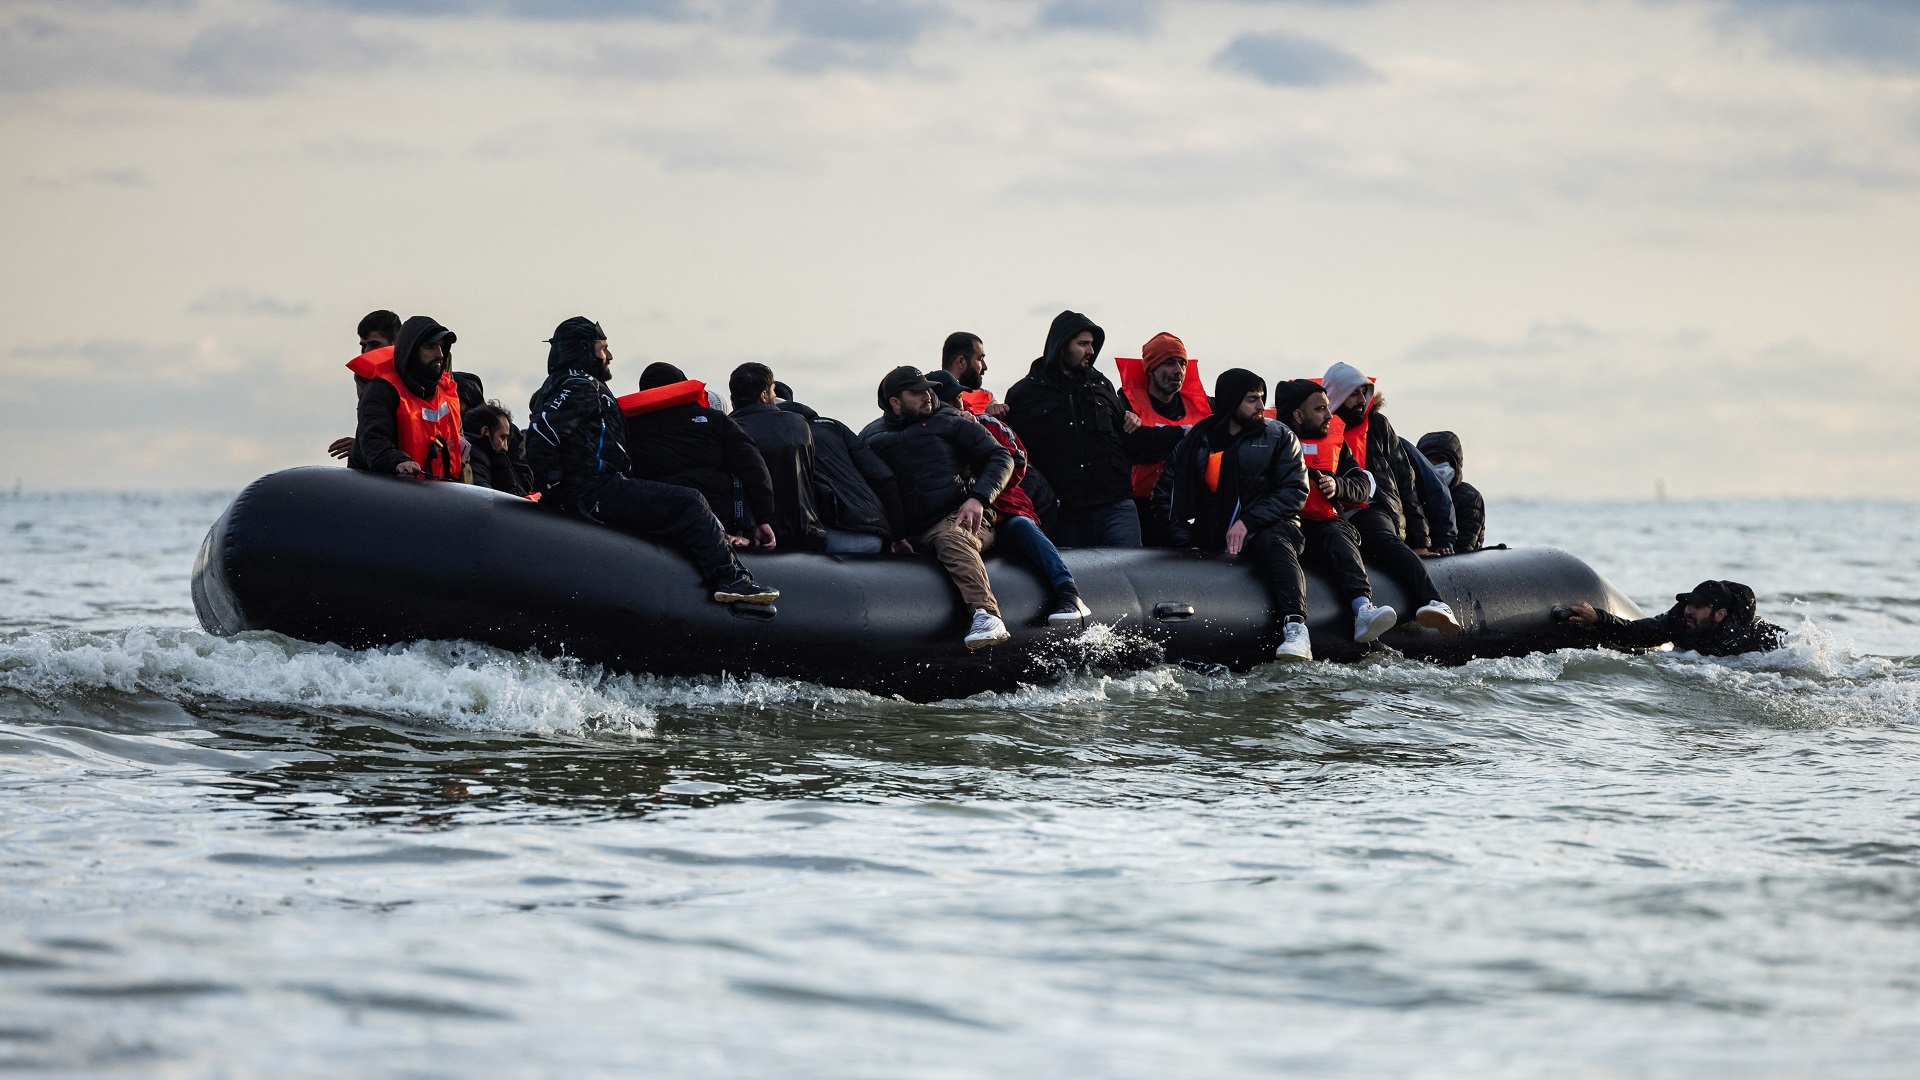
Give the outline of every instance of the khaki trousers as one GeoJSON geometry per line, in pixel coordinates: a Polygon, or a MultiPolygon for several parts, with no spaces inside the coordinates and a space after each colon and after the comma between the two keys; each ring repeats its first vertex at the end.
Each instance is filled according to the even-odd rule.
{"type": "Polygon", "coordinates": [[[980,554],[994,541],[994,530],[984,525],[977,534],[957,528],[954,517],[950,515],[914,538],[913,543],[919,550],[930,550],[941,563],[956,586],[969,609],[983,609],[997,616],[1000,613],[980,554]]]}

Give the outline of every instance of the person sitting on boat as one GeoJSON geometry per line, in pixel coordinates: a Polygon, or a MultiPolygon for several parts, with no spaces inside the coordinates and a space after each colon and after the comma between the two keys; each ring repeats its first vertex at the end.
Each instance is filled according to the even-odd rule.
{"type": "Polygon", "coordinates": [[[1375,479],[1375,492],[1348,518],[1362,539],[1362,555],[1368,565],[1382,568],[1417,604],[1413,621],[1450,637],[1463,629],[1449,606],[1441,599],[1415,547],[1426,548],[1429,542],[1415,477],[1404,443],[1379,409],[1384,402],[1375,394],[1372,382],[1355,367],[1336,362],[1320,380],[1343,426],[1342,436],[1356,463],[1375,479]]]}
{"type": "Polygon", "coordinates": [[[1144,345],[1139,359],[1116,357],[1121,392],[1142,424],[1127,440],[1130,457],[1134,460],[1131,470],[1132,491],[1141,520],[1143,544],[1150,547],[1175,546],[1164,519],[1151,511],[1151,493],[1174,449],[1194,425],[1211,413],[1212,408],[1196,368],[1179,337],[1162,331],[1144,345]]]}
{"type": "MultiPolygon", "coordinates": [[[[751,544],[767,551],[776,548],[774,492],[767,466],[750,436],[724,412],[705,403],[690,402],[671,405],[626,417],[627,441],[634,478],[690,487],[700,492],[738,547],[751,544]]],[[[641,392],[690,381],[676,366],[659,361],[645,368],[638,384],[641,392]]]]}
{"type": "Polygon", "coordinates": [[[1426,458],[1440,478],[1448,487],[1453,506],[1456,531],[1453,549],[1457,554],[1482,550],[1485,538],[1485,505],[1483,496],[1474,486],[1464,481],[1464,462],[1463,443],[1451,430],[1426,433],[1418,440],[1417,449],[1426,458]]]}
{"type": "Polygon", "coordinates": [[[764,364],[750,362],[738,366],[729,377],[729,394],[733,408],[729,419],[750,438],[770,477],[773,500],[772,515],[759,520],[771,526],[780,549],[790,551],[819,551],[825,548],[826,534],[815,505],[815,448],[811,426],[805,418],[776,406],[773,370],[764,364]]]}
{"type": "Polygon", "coordinates": [[[974,615],[964,641],[969,650],[1003,643],[1010,639],[980,555],[994,540],[992,504],[1009,484],[1014,458],[981,426],[935,398],[935,385],[911,365],[892,369],[879,384],[878,401],[884,414],[864,428],[861,436],[888,465],[898,481],[907,539],[895,547],[930,551],[940,562],[974,615]]]}
{"type": "Polygon", "coordinates": [[[510,454],[510,436],[513,429],[510,413],[496,402],[489,401],[464,411],[463,426],[468,442],[470,483],[509,494],[524,497],[528,492],[510,454]]]}
{"type": "Polygon", "coordinates": [[[722,526],[698,491],[691,488],[630,477],[625,420],[619,403],[608,387],[612,356],[605,332],[592,320],[578,316],[562,322],[549,340],[548,377],[530,400],[527,434],[528,455],[544,505],[648,539],[677,546],[691,557],[717,602],[771,604],[781,595],[777,589],[759,584],[738,560],[722,526]]]}
{"type": "Polygon", "coordinates": [[[1032,466],[1045,475],[1062,504],[1053,539],[1063,546],[1141,547],[1139,513],[1133,502],[1130,471],[1133,462],[1123,438],[1139,428],[1140,422],[1105,375],[1093,367],[1104,342],[1104,331],[1084,314],[1064,310],[1052,321],[1043,355],[1032,362],[1028,375],[1007,391],[1007,421],[1029,449],[1032,466]]]}
{"type": "Polygon", "coordinates": [[[457,339],[455,334],[429,316],[415,316],[404,322],[390,351],[384,347],[361,355],[346,365],[355,375],[368,380],[360,392],[355,443],[349,464],[364,471],[461,482],[465,466],[458,387],[449,373],[451,347],[457,339]]]}
{"type": "Polygon", "coordinates": [[[941,370],[926,373],[940,401],[981,423],[998,444],[1013,456],[1013,473],[1009,482],[990,505],[996,516],[995,537],[1023,555],[1046,578],[1053,595],[1053,607],[1046,620],[1054,627],[1077,625],[1092,614],[1083,601],[1072,574],[1043,530],[1032,502],[1020,482],[1028,466],[1025,447],[1009,426],[989,413],[990,404],[976,397],[969,400],[967,389],[951,371],[941,370]]]}
{"type": "Polygon", "coordinates": [[[1786,643],[1786,630],[1757,616],[1755,592],[1745,584],[1726,580],[1706,580],[1687,593],[1678,594],[1674,606],[1665,613],[1632,621],[1582,602],[1566,609],[1568,621],[1577,626],[1592,628],[1600,644],[1626,648],[1653,648],[1668,644],[1706,656],[1728,656],[1779,649],[1786,643]]]}
{"type": "MultiPolygon", "coordinates": [[[[1004,420],[1008,413],[1007,404],[994,400],[992,392],[984,388],[984,377],[988,369],[983,341],[978,335],[963,330],[948,335],[943,345],[941,370],[950,374],[963,386],[962,411],[1004,420]]],[[[1049,482],[1029,459],[1016,481],[1025,493],[1037,522],[1049,535],[1056,525],[1059,499],[1049,482]]]]}
{"type": "Polygon", "coordinates": [[[839,420],[819,415],[815,410],[792,399],[792,391],[782,383],[774,384],[779,408],[805,418],[812,431],[814,450],[815,507],[826,530],[825,552],[848,554],[873,554],[885,551],[904,531],[897,484],[892,470],[860,437],[839,420]]]}
{"type": "MultiPolygon", "coordinates": [[[[356,329],[361,355],[393,347],[401,326],[401,318],[392,311],[378,310],[363,317],[356,329]]],[[[336,459],[347,460],[349,467],[365,469],[365,464],[354,457],[355,438],[349,436],[334,440],[327,448],[328,455],[336,459]]],[[[354,374],[356,400],[368,381],[365,376],[354,374]]]]}
{"type": "Polygon", "coordinates": [[[1299,517],[1304,557],[1327,572],[1336,593],[1354,613],[1354,641],[1362,643],[1374,641],[1397,623],[1397,613],[1391,606],[1375,606],[1361,550],[1360,536],[1347,519],[1353,508],[1363,504],[1374,491],[1373,476],[1358,467],[1350,450],[1332,433],[1333,419],[1327,396],[1317,381],[1300,379],[1279,384],[1274,395],[1275,416],[1299,438],[1310,487],[1299,517]]]}
{"type": "Polygon", "coordinates": [[[1281,618],[1283,639],[1274,653],[1277,659],[1310,660],[1312,656],[1305,619],[1305,580],[1298,559],[1304,544],[1297,519],[1310,491],[1298,440],[1288,427],[1264,417],[1266,386],[1260,375],[1234,367],[1216,376],[1213,412],[1181,439],[1156,485],[1152,501],[1153,512],[1165,518],[1176,545],[1238,557],[1244,553],[1260,565],[1266,575],[1275,608],[1281,618]]]}

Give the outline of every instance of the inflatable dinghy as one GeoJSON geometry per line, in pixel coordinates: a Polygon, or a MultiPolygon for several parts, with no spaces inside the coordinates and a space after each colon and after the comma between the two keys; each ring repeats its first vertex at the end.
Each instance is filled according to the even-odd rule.
{"type": "MultiPolygon", "coordinates": [[[[1091,665],[1111,669],[1170,663],[1243,670],[1272,660],[1280,632],[1258,567],[1222,556],[1163,549],[1069,549],[1062,553],[1101,631],[1053,630],[1043,624],[1050,592],[1025,563],[990,555],[987,566],[1013,640],[971,653],[961,641],[971,617],[939,565],[929,556],[797,554],[746,555],[752,573],[784,593],[774,607],[714,604],[689,560],[678,552],[489,489],[366,474],[338,467],[309,467],[270,474],[244,489],[212,527],[195,562],[191,591],[202,626],[220,636],[266,630],[310,641],[365,648],[422,639],[467,639],[513,650],[573,657],[620,671],[678,675],[759,673],[926,700],[1011,688],[1091,665]]],[[[1553,606],[1584,602],[1634,618],[1640,610],[1579,559],[1554,549],[1492,550],[1428,561],[1429,574],[1466,629],[1451,639],[1407,622],[1381,640],[1408,656],[1447,663],[1582,644],[1575,631],[1553,621],[1553,606]]],[[[1353,661],[1369,650],[1351,641],[1351,614],[1321,576],[1308,572],[1311,643],[1318,659],[1353,661]]],[[[1374,598],[1408,617],[1414,607],[1396,584],[1375,572],[1374,598]]]]}

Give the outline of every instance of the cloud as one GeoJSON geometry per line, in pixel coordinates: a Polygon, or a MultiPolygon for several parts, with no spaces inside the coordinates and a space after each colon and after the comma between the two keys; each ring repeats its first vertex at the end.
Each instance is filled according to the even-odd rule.
{"type": "Polygon", "coordinates": [[[355,33],[342,16],[299,15],[261,22],[221,22],[206,26],[185,39],[124,27],[114,20],[76,22],[28,14],[0,27],[0,92],[33,93],[73,86],[133,86],[151,90],[200,92],[227,95],[256,95],[285,90],[317,72],[357,73],[375,69],[401,53],[404,45],[389,38],[371,38],[355,33]]]}
{"type": "Polygon", "coordinates": [[[1161,11],[1161,0],[1054,0],[1042,7],[1036,19],[1036,27],[1046,30],[1086,30],[1140,34],[1150,33],[1157,24],[1161,11]]]}
{"type": "Polygon", "coordinates": [[[312,307],[304,302],[290,302],[254,293],[241,289],[228,288],[209,291],[189,304],[185,310],[192,315],[288,318],[300,318],[310,313],[312,307]]]}
{"type": "Polygon", "coordinates": [[[1723,20],[1731,25],[1757,27],[1785,51],[1814,58],[1854,63],[1873,70],[1904,73],[1920,71],[1920,5],[1911,0],[1723,0],[1723,20]]]}
{"type": "Polygon", "coordinates": [[[675,21],[691,17],[693,13],[685,0],[308,0],[310,5],[363,14],[420,17],[497,15],[536,20],[611,20],[634,19],[675,21]]]}
{"type": "Polygon", "coordinates": [[[204,29],[190,41],[172,66],[181,79],[192,88],[224,94],[262,94],[285,88],[308,74],[322,70],[340,73],[366,71],[383,65],[398,52],[394,42],[361,36],[337,20],[285,19],[266,23],[224,23],[204,29]]]}
{"type": "Polygon", "coordinates": [[[917,42],[925,31],[949,19],[946,9],[933,5],[892,0],[780,0],[776,13],[776,24],[809,38],[874,45],[909,45],[917,42]]]}
{"type": "Polygon", "coordinates": [[[71,190],[82,187],[95,186],[114,188],[145,188],[153,186],[151,180],[145,171],[136,167],[121,167],[117,168],[100,168],[69,173],[62,177],[30,176],[22,181],[22,186],[30,189],[51,190],[71,190]]]}
{"type": "Polygon", "coordinates": [[[1357,57],[1311,39],[1283,32],[1244,33],[1235,38],[1213,58],[1217,68],[1249,75],[1269,85],[1313,88],[1346,82],[1372,81],[1380,78],[1379,73],[1357,57]]]}

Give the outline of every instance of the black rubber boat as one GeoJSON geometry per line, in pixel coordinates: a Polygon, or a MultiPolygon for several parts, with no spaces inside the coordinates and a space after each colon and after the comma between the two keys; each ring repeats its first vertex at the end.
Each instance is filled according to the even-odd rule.
{"type": "MultiPolygon", "coordinates": [[[[1040,621],[1048,595],[1043,582],[1021,562],[990,557],[988,567],[1014,640],[972,653],[960,643],[970,616],[938,565],[926,557],[779,554],[747,557],[755,574],[784,592],[774,609],[710,601],[692,565],[677,552],[489,490],[315,467],[273,473],[248,486],[213,525],[196,560],[191,589],[201,624],[216,635],[267,630],[310,641],[364,647],[427,639],[469,639],[513,650],[572,656],[616,670],[675,675],[754,672],[928,700],[1036,683],[1089,665],[1118,669],[1164,662],[1244,669],[1271,661],[1278,633],[1257,568],[1220,557],[1170,550],[1078,549],[1063,553],[1096,620],[1114,633],[1048,630],[1040,621]]],[[[1451,639],[1407,623],[1381,640],[1408,656],[1446,663],[1582,644],[1576,632],[1553,621],[1551,608],[1583,601],[1635,618],[1640,610],[1579,559],[1553,548],[1486,551],[1428,562],[1431,577],[1467,629],[1451,639]]],[[[1351,641],[1351,615],[1322,578],[1308,574],[1313,650],[1320,659],[1354,660],[1366,650],[1351,641]]],[[[1412,608],[1398,586],[1376,573],[1375,599],[1407,615],[1412,608]]]]}

